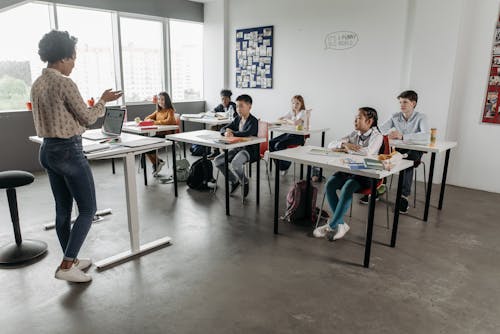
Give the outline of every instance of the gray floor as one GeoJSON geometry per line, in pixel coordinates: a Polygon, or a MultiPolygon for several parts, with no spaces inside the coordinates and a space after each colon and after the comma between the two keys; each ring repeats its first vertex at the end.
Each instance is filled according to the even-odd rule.
{"type": "MultiPolygon", "coordinates": [[[[43,231],[41,225],[53,218],[53,202],[46,175],[40,173],[33,184],[17,189],[23,237],[47,241],[50,252],[38,262],[21,268],[0,269],[0,309],[1,333],[204,333],[500,333],[500,287],[498,206],[500,195],[448,186],[443,212],[431,207],[428,224],[410,216],[401,217],[398,244],[396,249],[386,247],[391,235],[385,228],[385,203],[378,202],[371,269],[362,268],[367,207],[355,203],[350,232],[345,239],[334,243],[308,237],[308,229],[282,223],[279,237],[272,234],[273,203],[263,177],[261,206],[256,208],[254,185],[246,205],[241,204],[239,195],[232,197],[232,217],[224,216],[224,195],[222,188],[215,194],[195,192],[180,185],[179,198],[174,198],[172,185],[160,184],[151,179],[147,189],[138,174],[138,186],[142,241],[146,242],[167,234],[173,238],[173,245],[102,272],[89,270],[95,280],[87,285],[70,284],[52,278],[61,256],[55,231],[43,231]]],[[[118,164],[117,175],[112,175],[109,163],[93,164],[100,208],[113,207],[113,214],[103,222],[94,225],[80,254],[97,260],[127,249],[129,245],[122,166],[118,164]]],[[[13,239],[5,195],[0,198],[0,246],[13,239]]],[[[291,175],[282,184],[282,208],[286,189],[294,181],[291,175]]],[[[423,204],[420,200],[410,214],[422,215],[423,204]]],[[[439,193],[435,187],[433,203],[439,193]]]]}

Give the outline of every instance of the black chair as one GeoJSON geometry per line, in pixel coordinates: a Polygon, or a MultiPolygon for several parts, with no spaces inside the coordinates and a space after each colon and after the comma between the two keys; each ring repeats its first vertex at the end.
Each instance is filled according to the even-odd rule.
{"type": "Polygon", "coordinates": [[[9,206],[15,237],[15,243],[11,243],[0,248],[0,264],[16,264],[29,261],[42,255],[47,251],[47,245],[44,241],[30,240],[22,240],[19,222],[16,194],[15,188],[29,184],[34,181],[34,176],[30,173],[22,171],[5,171],[0,173],[0,189],[6,189],[9,206]]]}

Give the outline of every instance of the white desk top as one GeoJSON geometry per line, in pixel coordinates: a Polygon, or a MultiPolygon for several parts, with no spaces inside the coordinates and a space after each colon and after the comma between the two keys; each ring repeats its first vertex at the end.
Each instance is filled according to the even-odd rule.
{"type": "Polygon", "coordinates": [[[397,148],[406,149],[417,151],[436,153],[440,153],[455,147],[459,144],[457,142],[449,141],[439,141],[432,147],[428,144],[424,145],[412,144],[405,143],[400,140],[390,140],[390,146],[393,146],[397,148]]]}
{"type": "MultiPolygon", "coordinates": [[[[110,144],[110,147],[102,150],[85,153],[85,156],[90,160],[105,159],[122,157],[129,153],[139,154],[163,147],[172,145],[172,142],[164,140],[163,138],[152,138],[136,135],[122,133],[120,137],[124,140],[131,141],[135,139],[139,140],[142,142],[150,142],[149,144],[133,147],[127,147],[116,143],[110,144]]],[[[90,146],[98,144],[100,142],[82,138],[82,145],[84,148],[90,146]]],[[[36,136],[30,136],[29,140],[33,142],[41,144],[43,142],[43,138],[36,136]]]]}
{"type": "Polygon", "coordinates": [[[374,170],[370,169],[352,170],[341,160],[349,158],[357,162],[362,162],[365,157],[363,156],[340,153],[336,153],[325,155],[311,154],[309,150],[313,149],[324,150],[324,148],[313,146],[300,146],[295,148],[272,152],[270,152],[270,158],[317,166],[317,167],[326,168],[348,173],[377,179],[381,179],[413,166],[413,161],[405,160],[402,161],[390,171],[374,170]]]}
{"type": "Polygon", "coordinates": [[[230,149],[252,145],[261,143],[266,141],[266,138],[254,137],[245,137],[247,140],[240,142],[229,144],[222,143],[216,142],[216,139],[221,139],[225,138],[218,131],[204,130],[197,130],[199,131],[194,131],[175,134],[167,135],[165,138],[170,140],[189,143],[193,144],[197,144],[222,149],[230,149]]]}
{"type": "Polygon", "coordinates": [[[227,118],[225,119],[219,119],[214,117],[206,116],[199,118],[190,117],[185,115],[181,115],[180,120],[185,121],[197,123],[202,123],[210,125],[223,125],[231,123],[231,120],[227,118]]]}
{"type": "Polygon", "coordinates": [[[295,126],[287,125],[270,125],[269,128],[270,131],[280,132],[285,133],[301,135],[309,135],[313,133],[318,133],[325,132],[329,130],[329,128],[314,128],[306,130],[296,130],[295,126]]]}
{"type": "Polygon", "coordinates": [[[137,126],[137,122],[126,122],[123,127],[121,131],[130,133],[139,134],[143,134],[154,135],[158,132],[177,130],[179,127],[176,125],[155,125],[143,127],[137,126]]]}

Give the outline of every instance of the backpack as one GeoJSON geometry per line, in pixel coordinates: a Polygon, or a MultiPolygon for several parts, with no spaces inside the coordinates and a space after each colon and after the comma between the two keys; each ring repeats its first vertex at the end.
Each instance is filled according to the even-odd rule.
{"type": "Polygon", "coordinates": [[[190,188],[197,190],[205,190],[209,189],[206,183],[213,181],[213,169],[212,162],[206,159],[202,158],[195,161],[191,166],[189,171],[189,175],[187,179],[187,183],[190,188]]]}
{"type": "Polygon", "coordinates": [[[177,181],[179,182],[183,182],[187,181],[190,171],[190,164],[188,160],[186,159],[178,159],[180,160],[176,160],[176,171],[177,181]]]}
{"type": "Polygon", "coordinates": [[[286,211],[282,219],[288,222],[298,222],[304,219],[306,215],[306,209],[307,207],[311,208],[311,213],[310,215],[311,223],[315,224],[317,216],[316,206],[316,202],[317,194],[318,189],[312,185],[310,187],[310,192],[309,197],[312,202],[306,203],[307,197],[307,181],[303,180],[294,184],[290,189],[287,194],[287,204],[286,211]]]}
{"type": "Polygon", "coordinates": [[[190,149],[189,149],[193,156],[204,156],[202,155],[206,152],[207,155],[210,154],[212,148],[197,144],[192,144],[194,145],[191,145],[190,149]]]}

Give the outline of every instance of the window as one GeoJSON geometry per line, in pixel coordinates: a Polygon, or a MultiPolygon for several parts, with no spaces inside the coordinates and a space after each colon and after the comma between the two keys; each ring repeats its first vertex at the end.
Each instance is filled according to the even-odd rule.
{"type": "Polygon", "coordinates": [[[182,21],[170,20],[170,37],[171,59],[172,97],[174,101],[180,101],[199,100],[203,98],[203,24],[182,21]]]}
{"type": "Polygon", "coordinates": [[[58,30],[66,30],[72,35],[78,38],[76,49],[77,55],[74,69],[71,74],[71,77],[76,83],[84,100],[90,99],[93,96],[96,101],[105,89],[112,88],[116,90],[117,86],[115,78],[113,44],[112,14],[110,12],[84,9],[57,5],[58,30]]]}
{"type": "Polygon", "coordinates": [[[28,3],[2,12],[0,12],[0,43],[1,47],[0,58],[0,110],[26,110],[26,103],[30,98],[30,91],[32,83],[40,74],[45,65],[40,59],[38,53],[38,43],[44,33],[49,32],[51,27],[49,11],[52,7],[46,4],[32,3],[28,3]],[[29,29],[24,25],[29,22],[29,29]]]}
{"type": "Polygon", "coordinates": [[[153,96],[164,90],[164,80],[163,27],[162,22],[125,17],[120,18],[121,41],[123,70],[124,94],[126,102],[151,102],[153,96]]]}

